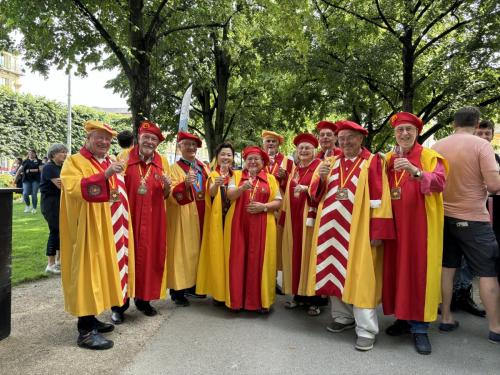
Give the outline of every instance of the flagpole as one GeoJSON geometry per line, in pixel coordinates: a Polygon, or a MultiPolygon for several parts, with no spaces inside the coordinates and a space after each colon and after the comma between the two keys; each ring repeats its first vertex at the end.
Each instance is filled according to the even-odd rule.
{"type": "Polygon", "coordinates": [[[71,154],[72,144],[72,137],[71,133],[72,129],[72,123],[71,102],[71,67],[69,67],[68,74],[68,80],[67,109],[68,113],[67,114],[67,145],[69,153],[71,154]]]}

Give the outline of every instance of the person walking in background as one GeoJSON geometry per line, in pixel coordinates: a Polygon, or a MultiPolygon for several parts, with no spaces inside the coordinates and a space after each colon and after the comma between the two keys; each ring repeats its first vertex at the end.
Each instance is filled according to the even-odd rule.
{"type": "Polygon", "coordinates": [[[23,198],[26,206],[23,213],[36,213],[38,200],[38,192],[40,181],[40,177],[42,166],[42,161],[38,158],[35,150],[31,148],[28,152],[28,157],[22,163],[21,168],[19,168],[16,174],[15,181],[19,173],[23,173],[22,183],[23,191],[23,198]],[[31,194],[32,207],[30,201],[30,196],[31,194]]]}
{"type": "Polygon", "coordinates": [[[42,171],[40,187],[41,197],[41,211],[49,227],[49,235],[47,243],[46,252],[48,259],[48,263],[45,272],[55,274],[60,274],[60,266],[59,251],[60,247],[59,234],[59,214],[61,187],[61,182],[60,175],[62,166],[67,156],[68,150],[64,144],[54,144],[49,148],[48,155],[49,162],[44,167],[42,171]]]}
{"type": "Polygon", "coordinates": [[[117,160],[126,161],[128,160],[128,155],[130,151],[134,145],[134,137],[133,133],[129,130],[125,130],[120,132],[117,134],[117,140],[119,145],[122,150],[118,153],[117,157],[117,160]]]}
{"type": "Polygon", "coordinates": [[[21,160],[23,159],[18,157],[15,161],[12,166],[11,175],[13,176],[14,182],[13,180],[13,185],[17,188],[22,188],[22,184],[23,172],[17,173],[20,168],[21,168],[23,160],[21,160]]]}

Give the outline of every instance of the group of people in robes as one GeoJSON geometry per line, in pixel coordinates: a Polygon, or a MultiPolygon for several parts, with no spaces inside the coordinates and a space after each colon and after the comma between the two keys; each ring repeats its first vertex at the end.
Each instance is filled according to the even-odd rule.
{"type": "Polygon", "coordinates": [[[86,121],[87,143],[78,153],[69,157],[62,168],[61,231],[61,265],[66,310],[78,318],[78,345],[83,348],[108,349],[114,344],[102,334],[113,330],[114,325],[95,319],[105,309],[112,309],[111,321],[116,325],[126,321],[125,313],[132,297],[138,310],[150,317],[158,313],[149,301],[166,297],[166,289],[177,306],[188,306],[191,298],[211,296],[217,305],[224,305],[233,311],[247,310],[268,313],[275,301],[277,271],[282,270],[282,291],[291,296],[284,305],[289,309],[305,306],[308,316],[320,315],[322,307],[330,303],[333,319],[326,329],[334,333],[356,328],[355,348],[364,352],[372,349],[379,329],[376,308],[382,302],[384,312],[398,318],[386,332],[393,335],[411,333],[418,353],[430,354],[431,347],[427,332],[429,323],[437,319],[438,306],[441,300],[441,268],[443,233],[443,191],[448,171],[447,161],[436,152],[418,144],[417,137],[423,127],[422,119],[410,113],[400,111],[390,119],[396,141],[394,150],[385,155],[372,153],[362,145],[369,131],[353,121],[319,121],[316,134],[302,133],[293,138],[294,158],[284,156],[279,150],[284,138],[271,130],[262,132],[262,146],[248,146],[242,150],[243,169],[234,168],[235,149],[229,142],[217,146],[212,169],[195,157],[203,143],[194,133],[178,132],[177,140],[180,157],[172,166],[156,150],[164,139],[158,126],[150,121],[142,122],[138,132],[138,143],[112,161],[107,154],[115,132],[107,123],[86,121]]]}

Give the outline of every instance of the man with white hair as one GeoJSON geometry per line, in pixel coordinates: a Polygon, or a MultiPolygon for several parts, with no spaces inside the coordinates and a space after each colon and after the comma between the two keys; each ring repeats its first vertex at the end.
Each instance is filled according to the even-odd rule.
{"type": "Polygon", "coordinates": [[[66,311],[78,317],[78,346],[90,349],[110,349],[113,345],[113,341],[107,339],[100,334],[112,331],[115,326],[97,320],[95,316],[114,306],[121,306],[129,297],[133,297],[134,271],[132,224],[129,218],[129,205],[123,177],[124,162],[112,162],[107,155],[112,139],[117,134],[109,125],[98,121],[87,121],[84,126],[87,133],[87,142],[78,153],[67,158],[61,172],[62,191],[60,209],[60,232],[64,234],[60,240],[62,281],[66,311]]]}

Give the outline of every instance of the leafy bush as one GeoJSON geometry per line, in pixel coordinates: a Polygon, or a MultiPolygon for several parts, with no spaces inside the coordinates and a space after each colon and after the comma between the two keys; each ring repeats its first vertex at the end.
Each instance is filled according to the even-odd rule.
{"type": "Polygon", "coordinates": [[[12,187],[13,181],[13,177],[9,174],[0,174],[0,187],[12,187]]]}

